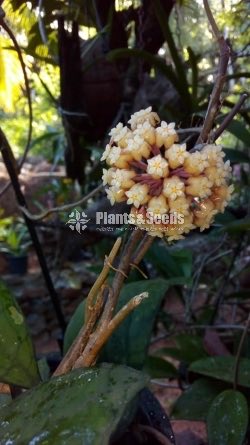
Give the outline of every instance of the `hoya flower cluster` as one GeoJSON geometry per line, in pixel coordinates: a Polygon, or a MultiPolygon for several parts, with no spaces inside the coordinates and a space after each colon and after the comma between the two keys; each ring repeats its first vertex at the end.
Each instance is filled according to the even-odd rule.
{"type": "Polygon", "coordinates": [[[231,173],[230,161],[223,162],[224,154],[220,146],[207,144],[200,151],[188,152],[185,144],[178,144],[178,136],[175,130],[175,123],[160,122],[159,116],[149,108],[134,113],[128,122],[129,126],[124,126],[120,122],[110,133],[111,139],[104,152],[101,160],[106,162],[109,168],[103,170],[103,182],[106,187],[107,195],[112,205],[116,202],[126,201],[131,207],[131,219],[133,223],[148,231],[150,235],[163,237],[167,237],[168,241],[180,239],[191,230],[199,227],[201,231],[209,227],[218,212],[223,212],[233,192],[233,186],[227,183],[231,173]],[[181,217],[170,219],[175,214],[181,217]],[[147,216],[151,216],[150,222],[147,216]]]}

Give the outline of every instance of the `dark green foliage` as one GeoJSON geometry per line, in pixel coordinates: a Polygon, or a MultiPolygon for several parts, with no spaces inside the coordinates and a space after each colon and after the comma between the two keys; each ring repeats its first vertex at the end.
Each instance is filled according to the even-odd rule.
{"type": "Polygon", "coordinates": [[[64,376],[54,378],[47,382],[41,384],[31,391],[25,393],[12,403],[0,410],[0,443],[12,442],[22,444],[34,443],[60,445],[67,443],[74,445],[108,445],[110,437],[128,406],[130,406],[130,413],[134,412],[132,402],[138,393],[147,384],[147,377],[141,373],[127,367],[110,365],[105,364],[99,367],[85,370],[81,369],[72,372],[64,376]]]}
{"type": "Polygon", "coordinates": [[[209,445],[243,445],[248,423],[248,408],[246,399],[243,394],[237,391],[227,390],[217,396],[210,407],[207,420],[207,424],[209,445]]]}
{"type": "Polygon", "coordinates": [[[31,387],[39,382],[40,378],[36,361],[34,355],[32,343],[27,329],[23,315],[18,305],[5,285],[0,281],[0,381],[3,382],[27,388],[31,387]]]}

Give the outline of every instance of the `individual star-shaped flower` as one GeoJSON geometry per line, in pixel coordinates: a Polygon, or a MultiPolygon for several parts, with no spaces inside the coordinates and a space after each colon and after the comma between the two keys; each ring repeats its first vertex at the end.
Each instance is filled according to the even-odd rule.
{"type": "Polygon", "coordinates": [[[156,156],[155,156],[147,161],[148,162],[147,169],[147,173],[155,177],[161,178],[162,177],[166,177],[168,174],[168,163],[160,154],[156,156]]]}
{"type": "Polygon", "coordinates": [[[128,205],[132,204],[137,208],[139,208],[140,205],[145,203],[148,199],[148,189],[147,185],[136,184],[132,186],[130,190],[126,191],[125,193],[128,198],[127,203],[128,205]]]}
{"type": "Polygon", "coordinates": [[[112,146],[109,144],[107,144],[104,152],[101,158],[101,161],[106,160],[106,161],[109,165],[113,165],[119,158],[121,153],[121,148],[116,146],[112,146]]]}
{"type": "Polygon", "coordinates": [[[175,200],[176,198],[184,195],[184,184],[182,180],[181,180],[176,176],[172,176],[171,178],[167,178],[164,180],[163,189],[163,194],[168,198],[172,200],[175,200]]]}

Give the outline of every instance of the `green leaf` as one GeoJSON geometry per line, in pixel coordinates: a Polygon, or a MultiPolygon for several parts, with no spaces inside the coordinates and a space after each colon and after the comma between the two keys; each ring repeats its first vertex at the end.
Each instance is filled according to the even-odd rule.
{"type": "MultiPolygon", "coordinates": [[[[227,382],[232,383],[234,382],[235,357],[231,356],[219,356],[217,357],[210,357],[198,360],[190,365],[189,370],[190,371],[227,382]]],[[[238,382],[240,386],[250,387],[250,359],[242,358],[239,363],[238,382]]]]}
{"type": "Polygon", "coordinates": [[[248,231],[250,230],[250,218],[248,217],[244,217],[246,218],[238,219],[224,226],[224,229],[228,232],[232,234],[236,233],[235,234],[248,231]]]}
{"type": "Polygon", "coordinates": [[[0,381],[5,383],[17,385],[22,387],[29,388],[39,382],[40,380],[37,364],[35,358],[32,344],[25,322],[24,318],[18,305],[7,288],[4,283],[0,282],[0,381]]]}
{"type": "Polygon", "coordinates": [[[149,379],[142,373],[127,367],[104,364],[96,368],[75,370],[68,374],[53,378],[49,381],[41,384],[19,397],[13,402],[0,410],[0,443],[39,444],[47,444],[60,445],[64,444],[77,445],[108,445],[111,434],[115,431],[120,420],[128,407],[132,408],[131,403],[135,398],[139,391],[143,389],[149,379]]]}
{"type": "Polygon", "coordinates": [[[168,288],[168,280],[156,279],[145,282],[145,280],[131,283],[124,286],[119,298],[117,310],[126,304],[132,297],[141,293],[146,290],[149,294],[149,298],[145,299],[124,321],[113,334],[105,346],[101,354],[100,360],[109,362],[125,364],[140,369],[143,367],[147,354],[147,352],[154,324],[162,301],[168,288]]]}
{"type": "Polygon", "coordinates": [[[214,399],[224,388],[222,383],[218,382],[208,379],[202,378],[194,382],[177,400],[173,408],[172,414],[174,418],[179,419],[202,421],[206,419],[210,405],[214,399]]]}
{"type": "Polygon", "coordinates": [[[245,123],[242,122],[237,120],[233,120],[229,125],[227,128],[227,132],[228,131],[235,136],[240,140],[245,143],[247,147],[249,146],[250,136],[250,134],[246,127],[245,123]]]}
{"type": "Polygon", "coordinates": [[[207,424],[209,445],[242,445],[246,433],[248,422],[248,408],[246,399],[242,393],[232,390],[226,390],[217,396],[210,407],[207,420],[207,424]]]}
{"type": "Polygon", "coordinates": [[[176,369],[172,364],[165,360],[160,357],[154,356],[148,356],[145,362],[144,369],[151,377],[152,378],[175,378],[179,375],[176,369]]]}
{"type": "MultiPolygon", "coordinates": [[[[184,249],[171,250],[170,248],[161,243],[154,243],[149,250],[146,257],[157,269],[163,276],[168,278],[175,279],[183,277],[186,279],[185,284],[188,284],[190,280],[192,272],[192,253],[190,250],[184,249]]],[[[180,284],[184,284],[184,280],[180,280],[180,284]]],[[[178,284],[177,282],[174,284],[178,284]]]]}
{"type": "Polygon", "coordinates": [[[204,349],[203,344],[202,338],[193,335],[183,334],[179,334],[174,339],[177,345],[177,347],[164,348],[157,351],[157,355],[165,355],[174,358],[183,362],[190,363],[201,358],[202,357],[206,357],[207,355],[204,349]]]}
{"type": "Polygon", "coordinates": [[[226,155],[225,160],[229,160],[230,162],[234,164],[237,163],[250,163],[250,159],[248,155],[245,152],[234,149],[228,148],[224,148],[223,150],[226,155]]]}

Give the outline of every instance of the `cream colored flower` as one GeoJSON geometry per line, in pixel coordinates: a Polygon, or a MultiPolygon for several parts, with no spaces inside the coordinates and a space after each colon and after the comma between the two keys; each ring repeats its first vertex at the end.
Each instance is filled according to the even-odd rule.
{"type": "Polygon", "coordinates": [[[111,185],[114,187],[119,189],[120,188],[128,189],[134,185],[134,181],[132,181],[132,179],[135,175],[135,172],[132,170],[120,169],[116,169],[112,176],[111,185]]]}
{"type": "Polygon", "coordinates": [[[198,151],[193,153],[189,153],[184,162],[184,167],[186,172],[192,175],[200,175],[208,165],[207,154],[203,152],[198,152],[198,151]]]}
{"type": "Polygon", "coordinates": [[[149,145],[145,142],[143,138],[137,134],[134,137],[129,139],[127,145],[126,152],[130,152],[134,160],[139,161],[143,158],[142,157],[148,158],[150,151],[149,145]]]}
{"type": "Polygon", "coordinates": [[[215,185],[218,186],[222,185],[226,183],[226,179],[230,176],[232,169],[230,165],[230,161],[229,160],[224,163],[222,162],[217,163],[217,166],[211,166],[207,167],[204,171],[204,173],[209,180],[215,185]]]}
{"type": "Polygon", "coordinates": [[[139,124],[135,130],[134,131],[135,134],[143,138],[148,144],[153,145],[155,144],[155,137],[156,139],[155,132],[155,128],[150,124],[151,123],[147,121],[142,124],[139,124]]]}
{"type": "Polygon", "coordinates": [[[153,213],[155,215],[162,215],[167,213],[169,208],[167,204],[166,198],[162,195],[159,195],[161,196],[151,198],[148,203],[147,208],[147,212],[153,213]]]}
{"type": "Polygon", "coordinates": [[[173,143],[178,141],[178,136],[175,130],[175,123],[170,123],[168,124],[164,121],[162,121],[160,127],[156,128],[156,144],[159,148],[163,146],[167,149],[173,144],[173,143]]]}
{"type": "Polygon", "coordinates": [[[209,215],[205,218],[200,218],[196,217],[194,221],[196,226],[199,227],[201,232],[210,227],[214,220],[214,218],[218,212],[217,210],[212,210],[209,215]]]}
{"type": "Polygon", "coordinates": [[[116,187],[111,187],[107,189],[106,188],[107,197],[110,201],[111,205],[114,205],[116,201],[117,202],[121,202],[126,201],[126,197],[124,192],[125,191],[121,189],[117,189],[116,187]]]}
{"type": "Polygon", "coordinates": [[[119,159],[121,152],[121,148],[116,146],[112,146],[109,144],[107,144],[104,152],[101,158],[101,161],[106,160],[106,162],[108,165],[112,165],[119,159]]]}
{"type": "Polygon", "coordinates": [[[131,189],[125,192],[126,196],[128,197],[127,204],[132,204],[137,208],[141,205],[147,202],[149,197],[148,196],[148,189],[147,185],[136,184],[132,186],[131,189]]]}
{"type": "Polygon", "coordinates": [[[232,195],[234,191],[234,186],[232,185],[229,186],[225,185],[221,185],[223,186],[212,188],[213,192],[210,198],[214,205],[217,210],[223,213],[226,207],[232,198],[232,195]]]}
{"type": "Polygon", "coordinates": [[[167,176],[169,171],[168,168],[168,163],[161,155],[157,155],[147,161],[148,165],[147,166],[147,173],[151,175],[156,178],[162,178],[167,176]]]}
{"type": "Polygon", "coordinates": [[[169,205],[170,212],[174,213],[175,212],[179,214],[186,215],[190,214],[189,213],[189,203],[187,199],[183,196],[181,197],[179,197],[174,200],[169,199],[168,201],[169,205]]]}
{"type": "Polygon", "coordinates": [[[118,123],[116,127],[112,129],[111,130],[109,134],[114,142],[118,142],[127,136],[130,132],[130,131],[127,126],[123,126],[122,122],[118,123]]]}
{"type": "Polygon", "coordinates": [[[181,181],[179,177],[175,176],[171,176],[173,177],[167,178],[165,179],[163,185],[163,194],[168,198],[172,200],[172,201],[176,199],[177,197],[184,196],[184,185],[183,181],[181,181]]]}
{"type": "Polygon", "coordinates": [[[195,196],[202,198],[208,197],[212,192],[211,189],[213,184],[212,183],[207,177],[203,176],[195,176],[197,177],[192,177],[188,178],[187,183],[186,189],[186,193],[190,195],[195,196]]]}
{"type": "Polygon", "coordinates": [[[131,126],[131,130],[135,130],[138,125],[143,123],[147,121],[153,126],[156,126],[154,125],[160,121],[159,117],[156,112],[152,112],[152,108],[151,106],[147,108],[134,113],[131,117],[131,118],[128,122],[131,126]]]}
{"type": "Polygon", "coordinates": [[[217,146],[213,144],[207,144],[202,150],[202,152],[206,154],[207,158],[208,161],[210,166],[216,166],[218,162],[223,162],[223,158],[225,157],[225,153],[222,151],[222,147],[221,146],[217,146]]]}
{"type": "Polygon", "coordinates": [[[109,185],[111,185],[112,177],[113,179],[113,174],[114,174],[116,170],[113,168],[109,168],[111,169],[103,169],[103,173],[102,178],[103,184],[104,186],[108,184],[109,185]]]}
{"type": "Polygon", "coordinates": [[[188,153],[186,149],[186,144],[173,144],[170,148],[165,151],[165,157],[168,159],[169,165],[172,169],[175,169],[183,165],[185,160],[188,156],[188,153]]]}

